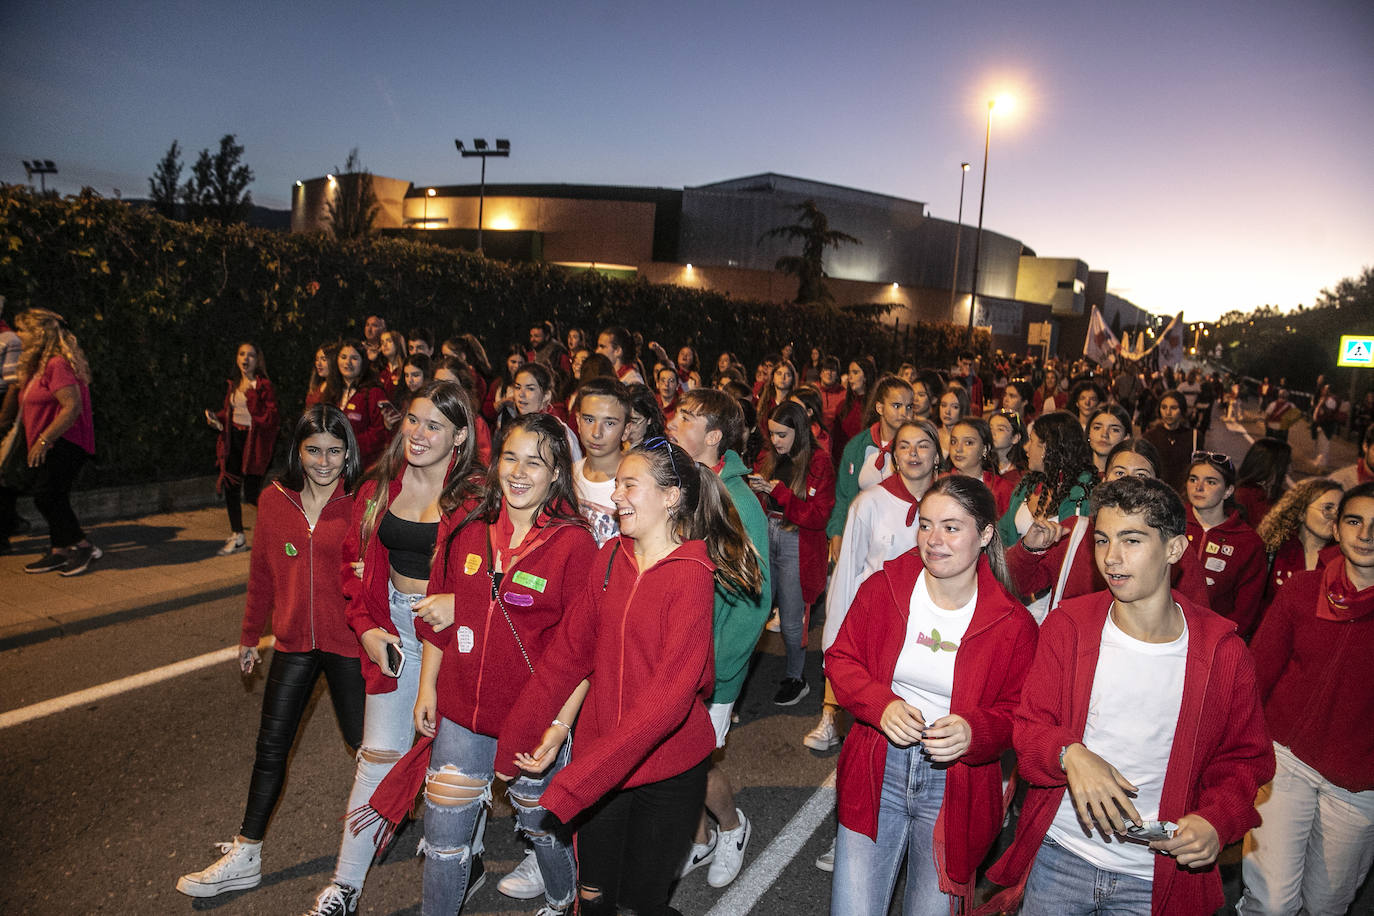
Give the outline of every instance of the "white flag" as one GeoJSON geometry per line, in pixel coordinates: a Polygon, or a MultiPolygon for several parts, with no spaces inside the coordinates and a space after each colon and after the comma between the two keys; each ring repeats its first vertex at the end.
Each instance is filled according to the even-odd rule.
{"type": "Polygon", "coordinates": [[[1182,363],[1184,352],[1184,330],[1183,313],[1179,312],[1165,329],[1156,345],[1158,353],[1159,368],[1174,367],[1182,363]]]}
{"type": "Polygon", "coordinates": [[[1112,366],[1117,357],[1118,342],[1104,321],[1098,307],[1093,305],[1083,352],[1087,358],[1100,365],[1112,366]]]}

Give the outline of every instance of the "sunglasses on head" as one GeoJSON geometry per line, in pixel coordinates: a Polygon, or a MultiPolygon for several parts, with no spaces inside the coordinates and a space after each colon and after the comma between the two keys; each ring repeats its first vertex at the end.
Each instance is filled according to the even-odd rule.
{"type": "Polygon", "coordinates": [[[1193,464],[1206,462],[1234,476],[1234,466],[1231,458],[1226,454],[1202,450],[1198,450],[1193,453],[1190,460],[1193,464]]]}
{"type": "Polygon", "coordinates": [[[668,454],[670,461],[670,465],[673,472],[676,484],[680,488],[682,485],[681,478],[677,468],[672,446],[670,442],[665,438],[660,436],[645,439],[642,444],[642,448],[649,450],[656,450],[662,448],[668,454]]]}

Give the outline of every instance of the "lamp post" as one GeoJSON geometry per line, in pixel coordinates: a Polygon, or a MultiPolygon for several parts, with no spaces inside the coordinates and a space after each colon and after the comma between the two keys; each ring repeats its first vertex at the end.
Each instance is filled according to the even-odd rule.
{"type": "Polygon", "coordinates": [[[477,252],[481,255],[483,248],[482,228],[484,208],[485,176],[485,165],[487,157],[492,156],[505,158],[510,156],[510,141],[506,139],[496,139],[494,149],[488,147],[487,140],[478,138],[473,140],[473,149],[467,149],[462,141],[455,139],[455,146],[463,158],[480,157],[482,161],[479,191],[479,208],[477,246],[477,252]]]}
{"type": "Polygon", "coordinates": [[[964,161],[961,165],[961,175],[960,190],[956,236],[956,245],[954,257],[953,276],[951,287],[950,313],[952,317],[958,289],[960,247],[962,234],[962,211],[964,198],[965,180],[971,164],[964,161]]]}
{"type": "Polygon", "coordinates": [[[42,193],[46,192],[45,178],[47,174],[55,174],[59,171],[52,160],[45,160],[36,159],[32,160],[24,160],[23,165],[30,183],[33,174],[39,174],[42,193]]]}
{"type": "Polygon", "coordinates": [[[975,246],[975,259],[969,310],[968,331],[968,344],[972,346],[973,338],[974,318],[976,311],[979,283],[984,210],[992,117],[997,107],[1010,108],[1012,104],[1010,97],[1004,96],[989,101],[985,140],[985,155],[984,159],[977,234],[975,246]]]}

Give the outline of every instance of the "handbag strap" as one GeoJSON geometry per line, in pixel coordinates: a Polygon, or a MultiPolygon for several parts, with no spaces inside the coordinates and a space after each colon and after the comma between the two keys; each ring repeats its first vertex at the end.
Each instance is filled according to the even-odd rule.
{"type": "Polygon", "coordinates": [[[497,573],[494,567],[490,525],[487,529],[487,561],[488,575],[491,582],[491,594],[501,611],[515,640],[521,654],[531,674],[535,672],[522,640],[515,627],[512,618],[501,597],[499,587],[502,574],[497,573]]]}

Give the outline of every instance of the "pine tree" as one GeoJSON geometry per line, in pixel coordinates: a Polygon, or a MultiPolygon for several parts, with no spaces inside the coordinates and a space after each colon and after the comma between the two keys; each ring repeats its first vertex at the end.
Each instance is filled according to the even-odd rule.
{"type": "Polygon", "coordinates": [[[179,142],[174,140],[163,158],[159,161],[154,175],[149,180],[150,198],[155,209],[167,218],[176,218],[178,214],[178,203],[181,175],[183,167],[179,142]]]}

